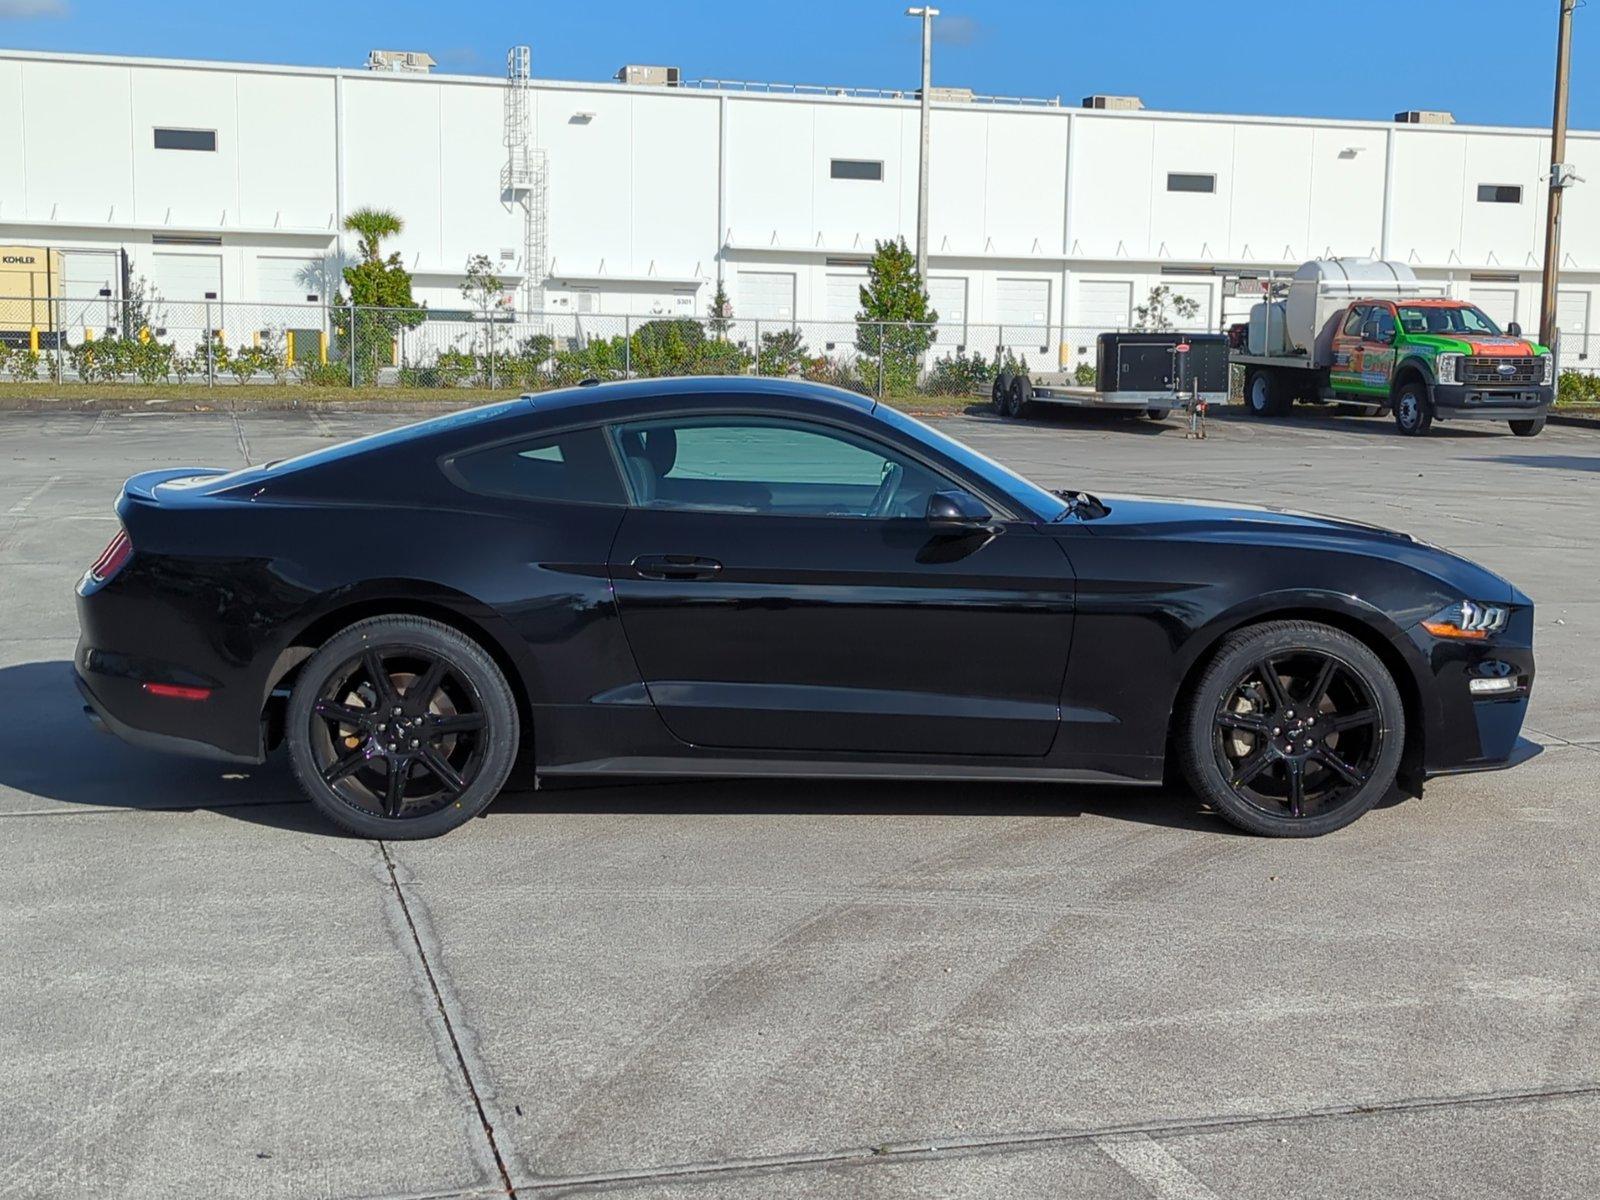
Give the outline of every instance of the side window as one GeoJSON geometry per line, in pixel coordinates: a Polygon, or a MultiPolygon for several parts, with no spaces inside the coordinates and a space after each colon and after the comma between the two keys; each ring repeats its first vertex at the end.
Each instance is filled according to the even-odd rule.
{"type": "Polygon", "coordinates": [[[624,505],[627,500],[603,433],[594,427],[469,451],[454,457],[447,465],[446,473],[460,486],[471,492],[521,499],[624,505]]]}
{"type": "Polygon", "coordinates": [[[1393,311],[1380,305],[1373,310],[1377,325],[1377,340],[1385,343],[1394,341],[1396,325],[1393,311]]]}
{"type": "Polygon", "coordinates": [[[1368,306],[1358,305],[1351,308],[1343,325],[1342,332],[1348,336],[1359,336],[1363,322],[1368,311],[1368,306]]]}
{"type": "Polygon", "coordinates": [[[884,519],[924,516],[930,494],[953,486],[944,477],[880,444],[845,431],[794,420],[748,416],[683,417],[619,426],[614,433],[635,500],[640,506],[792,516],[828,516],[884,519]]]}

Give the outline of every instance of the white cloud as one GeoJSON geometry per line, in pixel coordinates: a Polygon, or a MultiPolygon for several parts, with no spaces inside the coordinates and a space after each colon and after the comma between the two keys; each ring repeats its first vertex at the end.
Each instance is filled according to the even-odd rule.
{"type": "Polygon", "coordinates": [[[0,0],[0,19],[24,19],[66,16],[69,10],[65,0],[0,0]]]}

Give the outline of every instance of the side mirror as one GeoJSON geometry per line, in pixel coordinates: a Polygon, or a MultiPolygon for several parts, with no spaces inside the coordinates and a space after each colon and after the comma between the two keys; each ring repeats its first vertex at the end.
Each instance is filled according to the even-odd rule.
{"type": "Polygon", "coordinates": [[[1507,324],[1506,333],[1511,337],[1521,337],[1523,333],[1521,325],[1517,321],[1513,321],[1507,324]]]}
{"type": "Polygon", "coordinates": [[[926,510],[926,518],[929,524],[937,530],[956,532],[970,532],[988,527],[992,520],[992,515],[986,507],[974,497],[962,491],[951,490],[932,494],[929,498],[926,510]]]}

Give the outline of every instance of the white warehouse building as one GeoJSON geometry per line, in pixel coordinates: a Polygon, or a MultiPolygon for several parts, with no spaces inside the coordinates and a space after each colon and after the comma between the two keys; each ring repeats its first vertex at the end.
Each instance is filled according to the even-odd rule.
{"type": "MultiPolygon", "coordinates": [[[[529,81],[516,102],[505,80],[410,70],[325,69],[0,50],[0,245],[59,250],[63,296],[116,296],[141,276],[165,299],[326,303],[335,284],[316,285],[319,268],[346,248],[343,215],[362,205],[394,209],[406,223],[395,245],[430,308],[459,310],[465,260],[486,253],[527,310],[559,314],[704,315],[721,281],[740,320],[849,322],[874,238],[915,237],[919,110],[916,95],[662,83],[662,72],[628,71],[618,83],[529,81]],[[506,181],[508,107],[521,103],[540,179],[520,193],[506,181]]],[[[939,345],[980,345],[973,326],[1011,327],[1005,341],[1063,351],[1098,329],[1124,327],[1155,284],[1194,300],[1193,327],[1218,328],[1245,315],[1254,279],[1314,257],[1350,255],[1399,259],[1505,321],[1536,327],[1550,143],[1540,130],[1429,123],[1212,115],[994,101],[943,88],[932,106],[930,289],[942,323],[939,345]]],[[[1591,182],[1567,192],[1559,315],[1567,366],[1582,366],[1600,272],[1600,134],[1574,133],[1567,158],[1591,182]]]]}

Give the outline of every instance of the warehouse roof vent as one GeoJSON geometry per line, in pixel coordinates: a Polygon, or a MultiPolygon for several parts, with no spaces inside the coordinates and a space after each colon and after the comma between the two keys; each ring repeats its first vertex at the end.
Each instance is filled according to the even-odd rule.
{"type": "Polygon", "coordinates": [[[370,51],[366,64],[367,70],[406,73],[428,73],[436,63],[435,59],[425,52],[417,51],[387,50],[374,49],[370,51]]]}
{"type": "Polygon", "coordinates": [[[677,87],[680,82],[680,69],[675,66],[628,64],[619,69],[614,78],[627,85],[636,86],[660,86],[677,87]]]}
{"type": "Polygon", "coordinates": [[[1395,113],[1394,120],[1399,123],[1410,124],[1443,125],[1451,125],[1455,123],[1453,114],[1449,111],[1437,110],[1408,110],[1395,113]]]}
{"type": "Polygon", "coordinates": [[[1142,100],[1137,96],[1094,94],[1083,98],[1082,107],[1088,109],[1123,110],[1140,110],[1144,108],[1142,100]]]}

